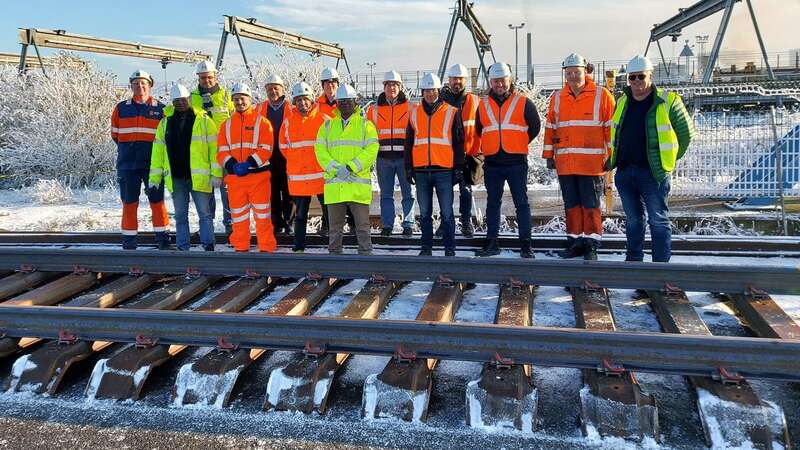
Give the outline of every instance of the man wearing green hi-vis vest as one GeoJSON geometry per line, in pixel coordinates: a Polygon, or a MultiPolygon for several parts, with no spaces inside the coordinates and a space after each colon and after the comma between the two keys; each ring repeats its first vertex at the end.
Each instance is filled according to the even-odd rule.
{"type": "Polygon", "coordinates": [[[677,162],[685,153],[694,134],[692,120],[679,95],[653,85],[653,64],[647,57],[636,55],[627,66],[629,85],[617,102],[611,130],[611,155],[605,167],[610,170],[616,167],[615,183],[621,199],[626,218],[626,261],[642,261],[645,232],[644,226],[645,210],[650,228],[652,244],[652,261],[657,262],[669,262],[671,254],[671,225],[669,220],[667,199],[670,189],[670,176],[677,162]]]}

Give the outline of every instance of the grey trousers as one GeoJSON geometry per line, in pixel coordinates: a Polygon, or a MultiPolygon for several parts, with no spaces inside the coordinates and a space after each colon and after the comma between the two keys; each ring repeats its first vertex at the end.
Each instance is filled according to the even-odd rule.
{"type": "Polygon", "coordinates": [[[329,253],[334,254],[341,254],[342,250],[343,228],[346,222],[346,214],[348,207],[353,215],[355,222],[355,233],[357,237],[358,245],[358,254],[363,255],[369,255],[372,251],[372,247],[370,234],[369,211],[369,205],[352,202],[344,202],[325,205],[327,206],[330,224],[329,231],[329,253]]]}

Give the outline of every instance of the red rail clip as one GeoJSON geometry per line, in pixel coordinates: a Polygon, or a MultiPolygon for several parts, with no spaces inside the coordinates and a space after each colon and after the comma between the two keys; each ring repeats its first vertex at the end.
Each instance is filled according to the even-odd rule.
{"type": "Polygon", "coordinates": [[[78,265],[73,266],[73,274],[80,275],[89,273],[89,271],[87,267],[78,265]]]}
{"type": "Polygon", "coordinates": [[[260,277],[260,274],[257,272],[250,269],[246,269],[245,272],[245,278],[251,279],[255,279],[260,277]]]}
{"type": "Polygon", "coordinates": [[[31,265],[25,264],[21,264],[19,270],[19,272],[24,273],[30,273],[35,271],[35,268],[31,265]]]}
{"type": "Polygon", "coordinates": [[[158,338],[150,337],[145,336],[141,334],[137,334],[135,338],[135,344],[136,348],[149,348],[157,345],[158,338]]]}
{"type": "Polygon", "coordinates": [[[445,288],[453,287],[455,283],[454,282],[449,276],[442,274],[440,274],[437,279],[436,283],[445,288]]]}
{"type": "Polygon", "coordinates": [[[383,284],[386,282],[386,278],[382,275],[377,273],[373,273],[371,276],[370,281],[371,281],[376,284],[383,284]]]}
{"type": "Polygon", "coordinates": [[[220,351],[229,352],[234,351],[238,349],[238,344],[229,342],[223,337],[217,337],[217,350],[220,351]]]}
{"type": "Polygon", "coordinates": [[[507,358],[502,356],[499,352],[495,352],[493,359],[490,363],[499,369],[510,369],[514,364],[513,358],[507,358]]]}
{"type": "Polygon", "coordinates": [[[327,351],[326,344],[322,344],[321,346],[314,346],[310,340],[307,340],[303,351],[306,356],[316,357],[320,357],[324,355],[327,351]]]}
{"type": "Polygon", "coordinates": [[[137,277],[143,275],[144,273],[143,269],[139,267],[130,267],[129,270],[128,275],[137,277]]]}
{"type": "Polygon", "coordinates": [[[398,361],[407,363],[415,361],[417,359],[417,355],[415,351],[407,351],[403,349],[402,345],[398,345],[394,354],[394,358],[398,361]]]}
{"type": "Polygon", "coordinates": [[[196,278],[200,276],[201,274],[200,270],[196,268],[192,267],[187,267],[186,270],[186,277],[189,278],[196,278]]]}
{"type": "Polygon", "coordinates": [[[724,367],[719,367],[717,373],[712,376],[712,378],[724,384],[728,384],[739,385],[745,380],[744,377],[735,372],[730,372],[724,367]]]}
{"type": "Polygon", "coordinates": [[[665,283],[664,287],[664,291],[668,297],[679,297],[683,295],[684,291],[683,290],[668,283],[665,283]]]}
{"type": "Polygon", "coordinates": [[[312,272],[309,272],[306,277],[308,279],[312,281],[318,281],[322,280],[322,276],[320,274],[312,272]]]}
{"type": "Polygon", "coordinates": [[[70,333],[66,330],[59,330],[58,341],[58,345],[67,345],[74,344],[79,338],[75,335],[70,333]]]}
{"type": "Polygon", "coordinates": [[[769,298],[769,294],[765,291],[754,287],[755,286],[749,285],[747,287],[747,294],[753,297],[754,299],[759,300],[763,300],[769,298]]]}
{"type": "Polygon", "coordinates": [[[598,371],[607,375],[612,376],[621,376],[625,371],[624,366],[615,364],[607,359],[603,359],[600,367],[598,367],[598,371]]]}
{"type": "Polygon", "coordinates": [[[587,291],[590,292],[599,292],[603,290],[602,286],[599,285],[594,283],[589,280],[584,280],[583,283],[582,288],[587,291]]]}

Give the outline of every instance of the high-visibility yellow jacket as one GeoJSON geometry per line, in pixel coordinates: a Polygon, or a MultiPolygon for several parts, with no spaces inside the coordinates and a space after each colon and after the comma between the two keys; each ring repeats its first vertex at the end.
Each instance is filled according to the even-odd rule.
{"type": "Polygon", "coordinates": [[[197,87],[191,94],[191,105],[195,112],[204,111],[213,120],[216,125],[217,132],[222,123],[231,116],[234,110],[233,100],[231,96],[225,88],[222,87],[211,95],[211,107],[207,109],[204,108],[204,100],[202,95],[197,87]]]}

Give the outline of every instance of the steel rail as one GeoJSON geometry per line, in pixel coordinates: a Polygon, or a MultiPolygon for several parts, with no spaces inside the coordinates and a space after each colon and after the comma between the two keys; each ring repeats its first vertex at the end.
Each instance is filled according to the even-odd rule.
{"type": "Polygon", "coordinates": [[[230,252],[190,252],[146,250],[128,251],[117,249],[7,248],[0,248],[0,269],[21,269],[48,271],[71,271],[77,269],[109,273],[129,273],[133,270],[147,273],[170,274],[189,272],[210,275],[241,276],[252,272],[279,277],[300,277],[312,274],[340,279],[365,279],[377,274],[396,281],[432,281],[444,276],[456,282],[500,284],[511,281],[537,285],[580,287],[587,281],[609,288],[633,288],[661,290],[668,286],[690,291],[744,293],[757,289],[773,294],[800,294],[800,272],[796,266],[758,266],[565,260],[527,260],[515,258],[454,258],[389,255],[358,256],[352,255],[236,253],[230,252]]]}
{"type": "Polygon", "coordinates": [[[515,363],[578,368],[597,368],[605,361],[634,371],[708,376],[725,369],[747,377],[800,382],[800,341],[758,338],[703,336],[655,333],[614,332],[536,327],[517,327],[483,324],[418,322],[412,321],[344,319],[316,317],[274,317],[242,314],[59,307],[26,307],[0,306],[0,330],[12,337],[37,337],[54,339],[65,333],[87,340],[134,342],[137,336],[158,339],[158,344],[177,344],[197,346],[215,346],[220,337],[243,348],[268,348],[278,350],[302,351],[308,345],[331,352],[380,355],[392,355],[401,347],[405,355],[414,351],[415,357],[487,362],[499,357],[512,359],[515,363]]]}

